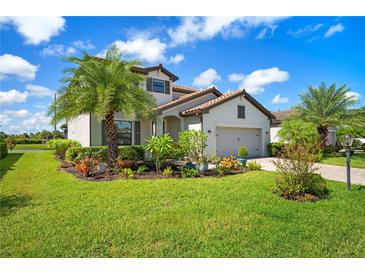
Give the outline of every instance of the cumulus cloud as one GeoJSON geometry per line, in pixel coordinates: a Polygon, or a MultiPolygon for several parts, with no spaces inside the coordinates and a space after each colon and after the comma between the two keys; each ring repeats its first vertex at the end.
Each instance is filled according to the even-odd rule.
{"type": "MultiPolygon", "coordinates": [[[[120,51],[124,55],[131,58],[137,59],[151,63],[162,62],[166,61],[165,52],[167,48],[167,44],[161,41],[157,38],[150,39],[140,38],[136,38],[129,40],[125,41],[119,40],[114,41],[113,43],[120,51]]],[[[97,55],[103,58],[108,50],[104,50],[97,55]]]]}
{"type": "Polygon", "coordinates": [[[18,117],[25,117],[31,114],[30,113],[27,109],[21,109],[19,110],[4,110],[4,114],[9,115],[7,116],[18,117]]]}
{"type": "Polygon", "coordinates": [[[177,54],[174,56],[170,57],[169,62],[170,63],[177,64],[184,60],[184,55],[182,54],[177,54]]]}
{"type": "Polygon", "coordinates": [[[210,86],[216,81],[217,81],[221,80],[221,76],[217,73],[217,71],[211,68],[210,68],[205,71],[201,73],[196,77],[194,78],[193,83],[194,86],[202,87],[206,87],[210,86]]]}
{"type": "Polygon", "coordinates": [[[46,57],[49,56],[58,56],[58,57],[71,55],[75,53],[76,52],[75,48],[68,46],[67,46],[60,44],[51,44],[53,45],[49,45],[40,52],[41,55],[46,57]]]}
{"type": "Polygon", "coordinates": [[[333,25],[328,29],[324,35],[324,38],[327,38],[333,36],[334,34],[342,32],[345,28],[341,23],[337,23],[339,24],[333,25]]]}
{"type": "Polygon", "coordinates": [[[237,73],[230,74],[227,79],[232,82],[238,82],[240,88],[245,88],[247,92],[254,94],[262,93],[265,89],[265,85],[266,86],[272,83],[284,82],[289,79],[289,74],[287,71],[283,71],[276,67],[274,67],[267,69],[262,69],[254,71],[248,75],[237,73]]]}
{"type": "Polygon", "coordinates": [[[46,87],[37,85],[29,84],[27,84],[26,87],[26,89],[30,96],[41,97],[54,96],[55,93],[56,92],[46,87]]]}
{"type": "Polygon", "coordinates": [[[277,95],[273,98],[271,102],[274,104],[285,104],[289,102],[289,101],[288,97],[281,97],[281,95],[279,94],[277,95]]]}
{"type": "Polygon", "coordinates": [[[360,93],[350,91],[346,93],[346,96],[349,98],[353,98],[355,100],[359,100],[361,96],[360,93]]]}
{"type": "Polygon", "coordinates": [[[35,78],[38,67],[30,63],[21,57],[9,54],[5,54],[0,56],[0,80],[4,79],[8,76],[14,76],[19,79],[22,80],[32,80],[35,78]]]}
{"type": "Polygon", "coordinates": [[[317,31],[323,27],[323,24],[318,24],[314,25],[308,25],[302,28],[296,30],[290,29],[286,32],[290,35],[296,38],[297,38],[308,35],[309,34],[317,31]]]}
{"type": "Polygon", "coordinates": [[[172,45],[174,46],[191,42],[210,39],[218,35],[220,35],[225,38],[232,37],[242,37],[248,30],[252,28],[273,26],[277,22],[284,19],[284,17],[250,17],[234,16],[232,17],[184,17],[176,28],[172,28],[168,29],[168,34],[172,41],[172,45]]]}
{"type": "Polygon", "coordinates": [[[49,127],[50,126],[51,118],[48,116],[47,116],[45,112],[38,112],[36,113],[31,115],[31,117],[23,120],[21,123],[21,125],[23,129],[23,131],[39,131],[49,127]]]}
{"type": "Polygon", "coordinates": [[[0,104],[3,105],[8,105],[16,103],[21,103],[25,102],[28,96],[28,93],[26,92],[21,92],[14,89],[12,89],[8,91],[0,91],[0,104]]]}
{"type": "Polygon", "coordinates": [[[40,43],[49,41],[51,37],[56,36],[62,31],[64,30],[65,24],[65,19],[61,17],[46,17],[20,16],[18,17],[1,17],[0,24],[3,25],[13,25],[18,33],[19,33],[25,38],[25,42],[28,44],[38,45],[40,43]]]}
{"type": "Polygon", "coordinates": [[[11,121],[11,117],[9,117],[9,115],[4,113],[0,113],[0,125],[5,126],[11,121]]]}
{"type": "Polygon", "coordinates": [[[72,44],[74,47],[84,50],[94,49],[95,47],[91,42],[90,40],[85,41],[79,40],[75,41],[72,44]]]}

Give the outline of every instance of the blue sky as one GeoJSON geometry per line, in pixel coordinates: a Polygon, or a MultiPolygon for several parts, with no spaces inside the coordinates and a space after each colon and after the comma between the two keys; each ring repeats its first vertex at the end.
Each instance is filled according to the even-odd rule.
{"type": "Polygon", "coordinates": [[[365,17],[167,17],[20,17],[2,17],[0,22],[1,40],[0,69],[0,101],[1,105],[0,120],[0,131],[15,133],[26,131],[38,131],[48,126],[49,118],[44,114],[52,100],[52,95],[59,87],[63,69],[68,65],[62,60],[65,55],[81,55],[83,50],[94,55],[102,55],[109,46],[115,43],[127,58],[137,58],[142,60],[146,66],[162,63],[167,68],[180,77],[177,83],[198,88],[216,85],[220,91],[225,92],[244,87],[260,102],[270,110],[287,109],[299,102],[298,94],[304,91],[307,85],[318,85],[323,81],[329,83],[347,84],[359,99],[359,106],[365,106],[365,37],[364,33],[365,17]]]}

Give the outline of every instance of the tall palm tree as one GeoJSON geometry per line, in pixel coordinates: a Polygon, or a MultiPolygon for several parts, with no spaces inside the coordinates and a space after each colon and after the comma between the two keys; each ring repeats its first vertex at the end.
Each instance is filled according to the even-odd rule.
{"type": "Polygon", "coordinates": [[[94,113],[99,121],[105,119],[106,123],[106,140],[108,147],[108,159],[110,165],[114,164],[118,155],[118,148],[114,115],[118,112],[123,112],[125,117],[137,119],[146,118],[153,116],[151,110],[156,106],[154,97],[147,91],[139,87],[139,82],[146,79],[141,75],[131,72],[131,68],[140,64],[140,61],[131,61],[123,60],[119,51],[114,45],[107,51],[105,59],[91,56],[85,53],[82,58],[71,57],[67,60],[76,66],[69,68],[64,71],[64,77],[62,81],[65,83],[64,87],[59,91],[59,95],[56,101],[51,106],[49,110],[49,116],[56,112],[52,122],[58,122],[63,119],[67,121],[80,115],[94,113]]]}
{"type": "Polygon", "coordinates": [[[314,123],[320,136],[320,145],[325,146],[328,133],[328,128],[332,127],[348,125],[365,125],[365,117],[360,115],[356,112],[348,110],[350,107],[355,105],[357,102],[354,95],[349,96],[350,89],[346,85],[342,85],[338,89],[335,83],[330,86],[328,88],[324,82],[318,87],[308,86],[307,91],[300,95],[301,103],[296,108],[298,111],[296,116],[297,116],[305,121],[314,123]]]}

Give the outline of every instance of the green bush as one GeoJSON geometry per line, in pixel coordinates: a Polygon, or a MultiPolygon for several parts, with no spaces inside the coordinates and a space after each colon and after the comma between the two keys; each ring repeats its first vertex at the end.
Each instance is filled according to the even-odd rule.
{"type": "Polygon", "coordinates": [[[322,152],[323,156],[334,157],[339,157],[342,155],[339,152],[339,148],[335,146],[329,145],[323,148],[321,152],[322,152]]]}
{"type": "Polygon", "coordinates": [[[240,157],[245,157],[247,156],[249,152],[247,147],[246,146],[242,146],[238,148],[237,152],[237,156],[240,157]]]}
{"type": "Polygon", "coordinates": [[[134,161],[144,160],[145,152],[143,146],[139,145],[132,145],[130,146],[122,146],[118,147],[119,152],[119,156],[118,159],[123,160],[136,160],[134,161]]]}
{"type": "Polygon", "coordinates": [[[162,175],[168,177],[172,176],[173,172],[172,168],[170,167],[172,166],[169,166],[167,167],[163,170],[162,175]]]}
{"type": "Polygon", "coordinates": [[[122,176],[126,178],[127,179],[131,179],[135,177],[135,172],[130,168],[123,168],[120,172],[122,176]]]}
{"type": "Polygon", "coordinates": [[[361,150],[362,148],[363,143],[359,140],[355,139],[354,138],[351,148],[354,150],[361,150]]]}
{"type": "Polygon", "coordinates": [[[273,157],[277,157],[278,156],[283,152],[284,147],[284,143],[269,143],[267,146],[268,151],[269,155],[269,156],[273,157]]]}
{"type": "Polygon", "coordinates": [[[250,161],[247,163],[247,167],[251,170],[261,170],[263,168],[262,164],[258,163],[260,162],[254,161],[250,161]]]}
{"type": "Polygon", "coordinates": [[[18,144],[42,144],[44,141],[41,139],[37,139],[21,138],[15,138],[15,143],[18,144]]]}
{"type": "Polygon", "coordinates": [[[6,142],[3,140],[1,140],[0,143],[0,159],[1,159],[7,156],[8,152],[8,150],[6,142]]]}
{"type": "Polygon", "coordinates": [[[179,133],[179,137],[178,144],[185,156],[189,157],[191,161],[198,161],[199,157],[203,155],[204,154],[204,150],[207,146],[207,135],[201,131],[195,130],[186,130],[184,131],[179,133]]]}
{"type": "Polygon", "coordinates": [[[192,169],[184,167],[181,172],[181,175],[183,178],[187,178],[198,177],[199,175],[198,171],[196,169],[192,169]]]}
{"type": "Polygon", "coordinates": [[[157,173],[160,173],[161,166],[164,162],[169,156],[172,151],[173,146],[174,142],[171,136],[167,133],[160,136],[152,136],[147,139],[147,144],[144,146],[145,150],[152,154],[152,160],[154,161],[157,173]]]}
{"type": "MultiPolygon", "coordinates": [[[[70,147],[67,151],[65,156],[67,161],[75,162],[83,159],[87,157],[97,158],[106,163],[108,159],[108,146],[93,146],[91,147],[70,147]]],[[[133,160],[144,160],[144,151],[143,146],[139,145],[135,145],[133,146],[120,146],[118,147],[120,159],[133,160]]]]}
{"type": "Polygon", "coordinates": [[[65,157],[66,151],[71,147],[81,147],[81,145],[78,141],[65,139],[54,139],[49,141],[48,140],[48,144],[49,148],[53,149],[55,154],[62,158],[63,160],[65,157]]]}

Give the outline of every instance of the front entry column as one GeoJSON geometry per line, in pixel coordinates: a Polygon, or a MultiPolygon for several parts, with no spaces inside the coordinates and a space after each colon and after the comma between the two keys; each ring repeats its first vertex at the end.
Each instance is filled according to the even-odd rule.
{"type": "Polygon", "coordinates": [[[163,134],[163,121],[162,117],[157,117],[155,124],[156,130],[156,136],[159,136],[163,134]]]}

